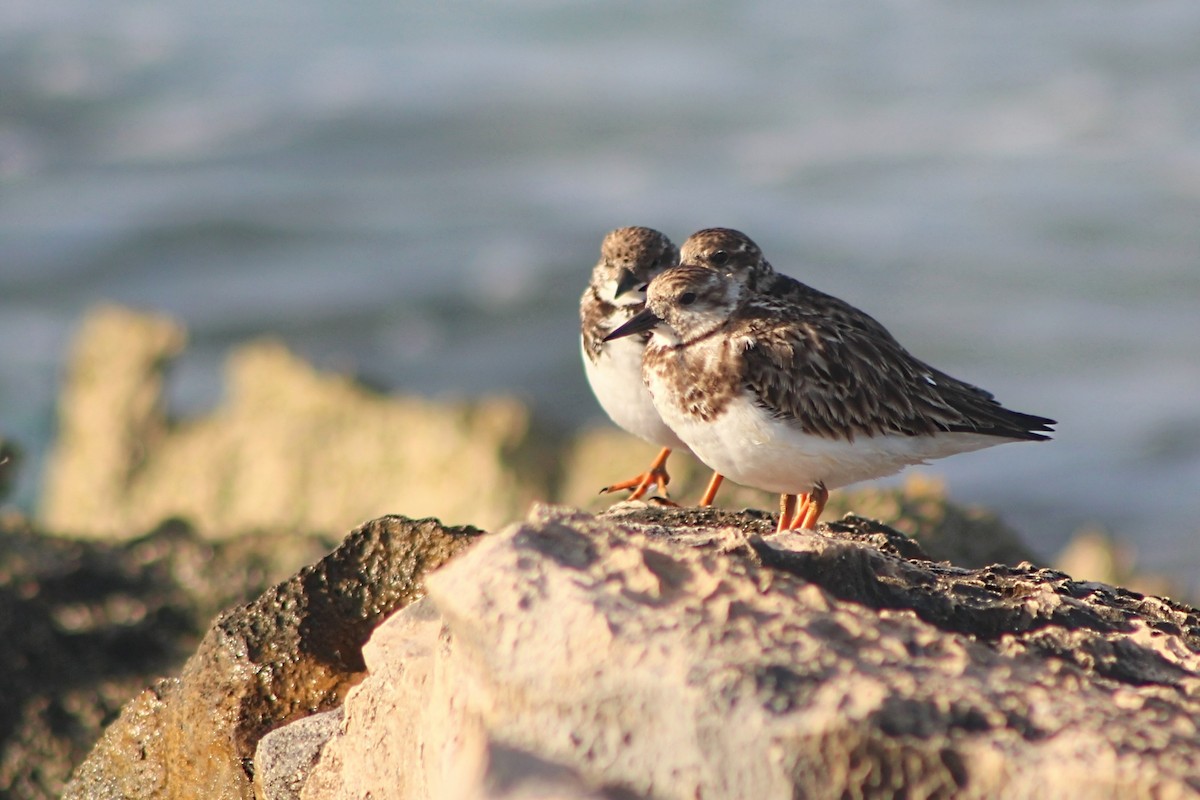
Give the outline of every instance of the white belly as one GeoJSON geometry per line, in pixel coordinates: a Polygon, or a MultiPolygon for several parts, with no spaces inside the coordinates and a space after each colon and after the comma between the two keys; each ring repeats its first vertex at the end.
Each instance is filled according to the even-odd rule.
{"type": "Polygon", "coordinates": [[[613,422],[628,432],[650,443],[688,453],[688,447],[663,421],[642,379],[642,355],[645,344],[637,337],[627,337],[606,343],[597,361],[593,363],[584,352],[583,357],[586,376],[598,401],[613,422]]]}
{"type": "Polygon", "coordinates": [[[795,425],[774,418],[743,395],[733,400],[720,416],[710,422],[683,415],[677,405],[669,401],[657,403],[662,416],[698,458],[710,468],[740,484],[779,494],[800,494],[809,492],[818,481],[829,489],[893,474],[908,466],[945,456],[979,449],[1016,440],[978,434],[950,433],[918,437],[893,435],[872,437],[859,436],[852,441],[828,439],[803,433],[795,425]]]}

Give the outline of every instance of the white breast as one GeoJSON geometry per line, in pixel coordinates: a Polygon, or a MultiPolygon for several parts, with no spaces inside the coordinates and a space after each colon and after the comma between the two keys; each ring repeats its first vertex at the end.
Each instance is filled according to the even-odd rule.
{"type": "Polygon", "coordinates": [[[605,343],[598,359],[593,363],[584,352],[583,359],[587,378],[598,401],[613,422],[628,432],[653,444],[685,452],[689,449],[662,420],[642,379],[641,366],[644,345],[639,337],[632,336],[605,343]]]}
{"type": "Polygon", "coordinates": [[[662,417],[705,465],[738,483],[778,494],[805,494],[819,481],[829,489],[893,474],[907,466],[958,453],[971,451],[1016,440],[978,434],[950,433],[918,437],[893,435],[833,440],[802,433],[796,425],[773,417],[744,394],[739,394],[716,419],[709,422],[684,414],[678,404],[663,396],[664,386],[651,375],[651,389],[662,417]]]}

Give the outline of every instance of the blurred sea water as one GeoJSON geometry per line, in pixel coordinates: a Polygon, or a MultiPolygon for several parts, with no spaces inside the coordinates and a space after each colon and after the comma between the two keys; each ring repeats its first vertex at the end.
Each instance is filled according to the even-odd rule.
{"type": "Polygon", "coordinates": [[[272,332],[323,368],[354,371],[391,390],[432,395],[516,392],[564,427],[602,422],[577,360],[577,300],[605,231],[621,224],[650,224],[680,240],[712,224],[741,228],[757,240],[777,268],[870,311],[916,354],[995,393],[1008,406],[1061,420],[1054,443],[1001,447],[932,464],[957,500],[992,505],[1050,555],[1080,526],[1098,525],[1136,545],[1142,567],[1166,571],[1194,590],[1200,581],[1200,4],[1175,0],[1141,4],[1109,2],[807,4],[462,2],[430,4],[159,0],[9,0],[0,7],[0,434],[18,439],[33,455],[17,500],[31,507],[53,427],[53,405],[67,344],[82,312],[107,300],[165,312],[188,324],[192,343],[169,388],[176,413],[197,413],[220,401],[222,353],[234,342],[272,332]]]}

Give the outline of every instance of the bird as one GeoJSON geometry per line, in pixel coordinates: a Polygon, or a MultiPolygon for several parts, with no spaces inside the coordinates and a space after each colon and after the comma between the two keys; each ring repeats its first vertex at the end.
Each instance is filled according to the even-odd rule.
{"type": "MultiPolygon", "coordinates": [[[[605,343],[604,337],[643,309],[646,286],[652,278],[678,263],[679,251],[665,234],[647,227],[633,226],[613,229],[603,238],[600,257],[580,301],[581,345],[585,373],[595,396],[606,413],[619,427],[646,441],[660,446],[661,450],[645,472],[628,480],[606,487],[602,493],[633,489],[629,499],[639,499],[656,484],[666,497],[670,476],[665,466],[673,449],[688,452],[687,446],[663,423],[642,380],[642,355],[648,334],[605,343]]],[[[723,479],[716,473],[700,501],[701,506],[710,506],[723,479]]]]}
{"type": "Polygon", "coordinates": [[[848,303],[774,270],[749,236],[730,228],[709,228],[692,235],[681,248],[681,264],[658,275],[648,284],[646,307],[608,335],[607,342],[652,332],[643,357],[643,378],[661,418],[704,464],[735,482],[781,495],[779,530],[816,527],[832,489],[896,473],[908,465],[1010,442],[1048,440],[1056,420],[1006,409],[990,393],[926,364],[903,348],[881,323],[848,303]]]}

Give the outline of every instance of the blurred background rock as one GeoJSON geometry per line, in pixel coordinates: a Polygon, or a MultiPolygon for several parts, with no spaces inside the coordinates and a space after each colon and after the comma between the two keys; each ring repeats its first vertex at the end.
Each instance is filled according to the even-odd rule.
{"type": "Polygon", "coordinates": [[[60,435],[50,462],[40,517],[48,529],[91,537],[129,536],[173,515],[188,519],[205,537],[220,538],[262,530],[343,532],[361,521],[399,510],[412,517],[433,516],[491,527],[515,518],[549,486],[551,444],[532,429],[530,411],[519,402],[502,398],[436,403],[413,398],[387,398],[339,375],[318,372],[274,341],[260,341],[235,349],[226,365],[226,400],[205,417],[168,421],[162,392],[164,369],[184,341],[183,329],[168,320],[107,307],[90,316],[80,331],[61,401],[60,435]]]}

